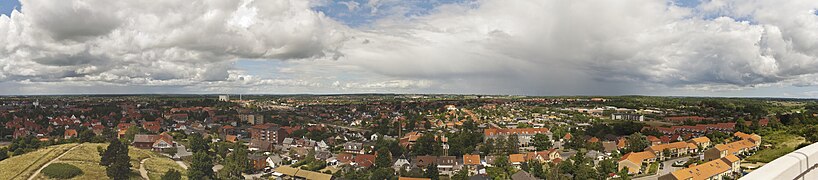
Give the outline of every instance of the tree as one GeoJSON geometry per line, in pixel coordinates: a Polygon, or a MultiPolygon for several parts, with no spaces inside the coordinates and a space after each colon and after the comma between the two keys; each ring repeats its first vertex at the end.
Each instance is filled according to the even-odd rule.
{"type": "Polygon", "coordinates": [[[128,155],[128,150],[127,146],[118,140],[112,140],[105,152],[103,157],[101,157],[100,164],[106,166],[106,173],[108,177],[115,180],[128,179],[128,175],[130,172],[130,159],[128,155]]]}
{"type": "Polygon", "coordinates": [[[209,142],[205,141],[205,139],[203,139],[202,135],[197,133],[195,133],[188,138],[190,138],[189,142],[191,147],[190,148],[193,153],[205,151],[203,152],[207,152],[209,149],[209,142]]]}
{"type": "Polygon", "coordinates": [[[633,133],[635,134],[631,134],[628,138],[628,146],[627,151],[630,152],[637,152],[642,151],[646,148],[648,147],[650,142],[640,133],[633,133]]]}
{"type": "Polygon", "coordinates": [[[171,169],[165,173],[161,178],[161,180],[181,180],[181,174],[180,172],[175,170],[176,169],[171,169]]]}
{"type": "Polygon", "coordinates": [[[418,138],[417,142],[412,148],[412,153],[415,155],[440,155],[441,153],[441,144],[435,140],[435,136],[431,133],[425,133],[427,134],[423,134],[420,138],[418,138]]]}
{"type": "Polygon", "coordinates": [[[507,143],[505,148],[507,148],[507,152],[510,154],[514,154],[519,152],[519,139],[518,135],[514,134],[510,135],[509,135],[507,140],[506,143],[507,143]]]}
{"type": "Polygon", "coordinates": [[[369,179],[374,180],[389,180],[395,178],[394,171],[392,168],[384,167],[380,167],[382,168],[378,168],[373,171],[372,172],[369,179]]]}
{"type": "Polygon", "coordinates": [[[749,132],[749,129],[745,123],[746,123],[744,119],[745,118],[739,118],[736,122],[735,126],[735,130],[737,131],[744,132],[749,132]]]}
{"type": "Polygon", "coordinates": [[[82,142],[91,142],[95,136],[96,136],[92,130],[88,129],[84,130],[79,133],[79,141],[82,142]]]}
{"type": "Polygon", "coordinates": [[[551,141],[550,141],[548,136],[544,134],[540,134],[538,133],[537,135],[536,133],[532,139],[533,146],[535,147],[537,151],[541,151],[549,149],[553,146],[551,141]]]}
{"type": "Polygon", "coordinates": [[[0,161],[7,159],[9,156],[8,157],[8,152],[7,148],[0,148],[0,161]]]}
{"type": "Polygon", "coordinates": [[[234,147],[237,147],[234,152],[230,153],[225,159],[224,167],[219,173],[219,177],[222,179],[239,179],[243,178],[242,173],[250,170],[249,159],[247,156],[248,154],[247,149],[243,147],[239,144],[234,147]]]}
{"type": "Polygon", "coordinates": [[[469,176],[468,175],[468,170],[462,169],[458,171],[449,179],[456,180],[468,180],[469,176]]]}
{"type": "Polygon", "coordinates": [[[200,151],[193,154],[191,165],[187,175],[189,179],[212,179],[214,176],[213,169],[212,171],[213,165],[212,160],[208,154],[200,151]]]}
{"type": "Polygon", "coordinates": [[[391,158],[391,153],[388,148],[384,147],[382,147],[376,152],[378,152],[377,156],[375,160],[375,166],[379,168],[387,168],[391,167],[392,157],[391,158]]]}
{"type": "Polygon", "coordinates": [[[429,178],[433,180],[439,180],[439,172],[437,166],[437,164],[431,164],[426,167],[425,177],[429,178]]]}
{"type": "Polygon", "coordinates": [[[536,160],[529,160],[528,163],[527,163],[530,168],[530,173],[536,177],[542,178],[546,178],[546,175],[544,171],[543,166],[541,162],[536,160]]]}
{"type": "Polygon", "coordinates": [[[604,175],[601,177],[604,177],[611,173],[616,173],[617,171],[617,165],[614,161],[613,159],[606,159],[604,160],[599,162],[599,166],[598,170],[601,175],[604,175]]]}

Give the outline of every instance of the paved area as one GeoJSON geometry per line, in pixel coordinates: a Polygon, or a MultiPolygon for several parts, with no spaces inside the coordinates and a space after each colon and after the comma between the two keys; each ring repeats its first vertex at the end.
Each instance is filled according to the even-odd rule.
{"type": "Polygon", "coordinates": [[[686,161],[690,159],[690,157],[688,156],[672,159],[662,162],[663,165],[664,163],[664,169],[659,169],[659,171],[656,175],[634,178],[634,180],[655,180],[664,175],[680,169],[683,169],[685,167],[674,167],[672,166],[674,162],[681,160],[686,162],[686,161]]]}
{"type": "Polygon", "coordinates": [[[176,155],[180,157],[192,156],[192,152],[187,151],[186,147],[184,145],[178,144],[177,146],[177,150],[176,155]]]}
{"type": "Polygon", "coordinates": [[[144,159],[140,161],[139,172],[142,178],[147,179],[149,179],[148,173],[146,169],[144,167],[144,162],[151,158],[147,158],[145,159],[144,159]]]}
{"type": "Polygon", "coordinates": [[[78,147],[79,147],[80,144],[75,145],[75,146],[64,152],[57,157],[48,162],[42,166],[31,175],[28,179],[29,180],[31,180],[35,178],[44,168],[60,159],[62,157],[69,152],[73,150],[78,147]]]}

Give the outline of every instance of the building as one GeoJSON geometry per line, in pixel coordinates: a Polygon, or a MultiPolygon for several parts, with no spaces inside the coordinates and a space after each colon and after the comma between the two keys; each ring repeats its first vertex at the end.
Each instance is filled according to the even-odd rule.
{"type": "Polygon", "coordinates": [[[362,143],[352,142],[347,142],[343,144],[344,152],[352,154],[365,154],[364,150],[363,145],[362,143]]]}
{"type": "Polygon", "coordinates": [[[527,152],[526,155],[526,160],[535,160],[539,161],[543,163],[550,162],[561,158],[557,149],[553,148],[546,151],[541,151],[527,152]]]}
{"type": "Polygon", "coordinates": [[[643,172],[647,165],[651,163],[656,162],[656,156],[653,152],[649,151],[645,151],[641,152],[632,152],[625,155],[619,160],[618,165],[618,169],[620,172],[623,168],[627,168],[629,174],[639,174],[643,172]]]}
{"type": "Polygon", "coordinates": [[[552,133],[550,132],[548,128],[524,128],[506,129],[502,129],[490,128],[484,130],[484,134],[486,139],[492,139],[500,137],[506,137],[510,135],[518,135],[518,146],[524,149],[530,150],[533,148],[530,147],[532,139],[533,139],[534,135],[539,134],[543,134],[548,137],[552,137],[552,133]]]}
{"type": "Polygon", "coordinates": [[[245,114],[240,114],[239,117],[240,121],[245,122],[246,122],[249,124],[254,125],[263,124],[264,122],[264,117],[263,115],[245,114]]]}
{"type": "Polygon", "coordinates": [[[230,99],[229,100],[229,95],[220,95],[218,97],[220,102],[221,101],[229,101],[230,99]]]}
{"type": "Polygon", "coordinates": [[[738,131],[740,132],[735,132],[734,135],[736,137],[743,140],[747,140],[755,144],[755,146],[760,146],[761,140],[761,136],[758,135],[754,133],[752,134],[748,134],[738,131]]]}
{"type": "Polygon", "coordinates": [[[283,129],[278,126],[279,125],[273,124],[268,123],[266,124],[261,124],[255,125],[248,129],[251,135],[251,140],[272,142],[270,143],[274,144],[279,144],[286,138],[286,134],[283,129]]]}
{"type": "Polygon", "coordinates": [[[66,129],[64,132],[64,139],[68,139],[78,137],[78,134],[76,130],[74,129],[66,129]]]}
{"type": "Polygon", "coordinates": [[[702,164],[687,168],[678,170],[670,173],[663,176],[659,177],[659,180],[719,180],[724,179],[727,177],[733,177],[733,173],[734,174],[739,172],[739,167],[740,159],[734,155],[730,155],[723,158],[713,160],[702,164]]]}
{"type": "Polygon", "coordinates": [[[463,155],[463,162],[464,168],[466,168],[467,169],[469,173],[467,174],[472,175],[477,174],[478,166],[482,165],[481,164],[481,160],[480,155],[476,154],[465,154],[467,155],[463,155]]]}
{"type": "Polygon", "coordinates": [[[668,157],[678,157],[686,155],[690,152],[689,146],[687,142],[674,142],[674,143],[654,145],[649,147],[644,150],[653,152],[653,154],[657,155],[660,160],[663,160],[668,157]],[[670,154],[664,154],[666,149],[670,154]]]}
{"type": "Polygon", "coordinates": [[[163,134],[157,135],[139,134],[135,135],[132,144],[135,147],[142,149],[149,149],[155,151],[159,151],[168,150],[176,147],[173,141],[173,137],[166,133],[161,133],[163,134]]]}
{"type": "Polygon", "coordinates": [[[757,149],[759,147],[756,144],[748,140],[740,140],[729,143],[725,144],[720,144],[716,145],[712,148],[705,151],[704,156],[705,160],[708,161],[725,157],[729,155],[735,155],[737,156],[745,153],[749,151],[757,149]]]}
{"type": "Polygon", "coordinates": [[[690,143],[692,143],[703,149],[709,148],[711,144],[711,140],[707,137],[705,136],[700,137],[694,138],[688,141],[690,143]]]}
{"type": "Polygon", "coordinates": [[[615,114],[611,114],[611,119],[614,120],[620,120],[637,121],[644,121],[644,116],[639,114],[627,114],[613,113],[615,114]]]}
{"type": "Polygon", "coordinates": [[[451,175],[462,167],[458,162],[455,156],[430,156],[418,156],[413,159],[412,165],[419,168],[424,168],[429,165],[436,164],[440,173],[443,174],[451,175]]]}

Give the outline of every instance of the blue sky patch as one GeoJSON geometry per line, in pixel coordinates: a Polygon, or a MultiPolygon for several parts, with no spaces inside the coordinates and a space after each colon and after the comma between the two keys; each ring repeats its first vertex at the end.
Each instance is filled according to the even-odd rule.
{"type": "Polygon", "coordinates": [[[12,11],[15,10],[20,11],[21,5],[19,1],[20,0],[0,0],[0,14],[10,16],[12,11]]]}
{"type": "Polygon", "coordinates": [[[425,15],[429,13],[437,7],[444,4],[461,3],[468,2],[474,0],[427,0],[397,1],[390,1],[382,2],[371,0],[343,0],[331,2],[323,6],[315,7],[314,10],[322,12],[328,16],[341,22],[354,27],[369,24],[381,18],[389,16],[398,15],[406,17],[419,16],[425,15]],[[370,4],[370,1],[379,3],[370,4]]]}

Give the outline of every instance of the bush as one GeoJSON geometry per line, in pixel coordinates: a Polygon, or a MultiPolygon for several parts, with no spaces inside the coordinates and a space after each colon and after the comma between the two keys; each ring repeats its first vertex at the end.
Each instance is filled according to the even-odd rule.
{"type": "Polygon", "coordinates": [[[54,163],[42,169],[42,173],[47,176],[52,178],[61,179],[69,179],[80,175],[84,172],[77,167],[73,165],[62,163],[54,163]]]}

